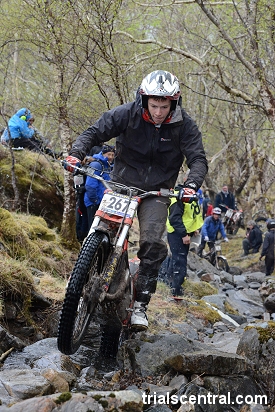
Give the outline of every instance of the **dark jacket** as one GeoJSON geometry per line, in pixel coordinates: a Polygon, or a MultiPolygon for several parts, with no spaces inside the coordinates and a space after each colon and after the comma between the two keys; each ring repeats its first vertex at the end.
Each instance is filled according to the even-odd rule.
{"type": "Polygon", "coordinates": [[[159,127],[143,119],[139,94],[136,101],[122,105],[104,113],[98,120],[78,137],[69,154],[82,160],[93,146],[116,137],[116,155],[113,172],[113,180],[132,186],[138,187],[144,190],[156,190],[174,187],[179,171],[185,156],[190,170],[186,184],[194,182],[196,191],[201,185],[207,172],[207,162],[202,142],[201,134],[195,123],[181,107],[177,106],[170,122],[159,127]]]}
{"type": "Polygon", "coordinates": [[[235,208],[235,198],[233,194],[234,193],[229,192],[226,196],[222,191],[218,193],[215,198],[215,203],[214,207],[219,207],[224,213],[228,210],[226,209],[228,208],[221,206],[221,204],[225,204],[229,208],[234,210],[235,208]]]}
{"type": "Polygon", "coordinates": [[[262,233],[259,227],[256,225],[250,230],[249,231],[247,239],[248,239],[250,246],[251,249],[255,250],[259,250],[259,249],[262,244],[262,233]]]}
{"type": "Polygon", "coordinates": [[[201,229],[201,236],[203,241],[206,236],[208,236],[209,240],[213,242],[215,241],[217,233],[220,231],[221,234],[223,238],[226,238],[227,236],[222,222],[221,219],[215,220],[211,215],[204,220],[204,223],[201,229]]]}
{"type": "Polygon", "coordinates": [[[274,244],[275,230],[273,229],[274,230],[269,230],[265,235],[262,249],[261,256],[261,257],[266,256],[270,259],[273,259],[274,261],[274,244]]]}

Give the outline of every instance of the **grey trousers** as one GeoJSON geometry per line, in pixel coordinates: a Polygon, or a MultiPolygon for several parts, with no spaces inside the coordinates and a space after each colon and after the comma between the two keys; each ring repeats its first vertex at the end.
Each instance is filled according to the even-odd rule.
{"type": "Polygon", "coordinates": [[[152,197],[143,200],[138,209],[138,215],[140,231],[139,251],[138,251],[137,255],[140,260],[140,264],[135,284],[136,292],[136,300],[148,304],[150,300],[151,294],[155,292],[157,283],[158,272],[161,264],[167,255],[167,248],[166,244],[162,239],[164,233],[166,229],[167,209],[170,203],[170,199],[159,197],[152,197]]]}
{"type": "Polygon", "coordinates": [[[137,255],[141,262],[141,266],[148,265],[153,269],[159,270],[162,262],[167,255],[167,248],[166,244],[162,239],[163,236],[166,229],[167,209],[170,203],[170,199],[161,197],[151,197],[143,200],[138,209],[138,215],[140,231],[139,250],[137,255]]]}

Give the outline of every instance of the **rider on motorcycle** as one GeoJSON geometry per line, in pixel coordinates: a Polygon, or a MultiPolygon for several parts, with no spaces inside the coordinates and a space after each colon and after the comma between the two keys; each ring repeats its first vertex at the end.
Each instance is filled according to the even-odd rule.
{"type": "MultiPolygon", "coordinates": [[[[190,171],[181,194],[190,194],[190,199],[202,184],[207,172],[207,162],[202,142],[202,136],[197,126],[181,106],[181,94],[179,81],[173,74],[162,70],[156,70],[145,77],[140,86],[134,102],[124,104],[106,112],[91,126],[78,137],[65,161],[73,165],[79,164],[92,147],[116,137],[116,154],[113,172],[113,180],[148,191],[174,187],[185,156],[190,171]]],[[[169,199],[162,197],[148,197],[141,202],[138,209],[138,214],[140,233],[140,247],[137,255],[140,260],[135,286],[136,290],[136,300],[131,320],[132,326],[137,329],[146,329],[148,324],[146,309],[152,295],[156,289],[159,268],[167,253],[167,247],[162,238],[165,228],[169,199]]],[[[67,170],[73,171],[73,167],[66,165],[67,170]]]]}
{"type": "Polygon", "coordinates": [[[217,207],[215,207],[212,212],[212,216],[207,217],[204,221],[204,223],[201,229],[201,242],[198,248],[197,253],[201,258],[202,256],[202,252],[204,249],[207,242],[215,242],[217,234],[220,230],[220,232],[225,241],[228,242],[228,239],[221,218],[221,209],[217,207]]]}

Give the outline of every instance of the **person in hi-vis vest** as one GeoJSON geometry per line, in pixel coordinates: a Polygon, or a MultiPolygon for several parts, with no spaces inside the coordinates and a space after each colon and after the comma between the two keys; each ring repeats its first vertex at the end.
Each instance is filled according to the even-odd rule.
{"type": "Polygon", "coordinates": [[[166,225],[167,231],[167,238],[172,257],[173,272],[172,291],[173,296],[183,296],[183,290],[182,285],[186,276],[187,268],[187,256],[189,251],[190,241],[193,234],[201,228],[203,224],[203,220],[199,205],[196,201],[189,203],[183,203],[172,198],[168,211],[168,216],[166,225]]]}

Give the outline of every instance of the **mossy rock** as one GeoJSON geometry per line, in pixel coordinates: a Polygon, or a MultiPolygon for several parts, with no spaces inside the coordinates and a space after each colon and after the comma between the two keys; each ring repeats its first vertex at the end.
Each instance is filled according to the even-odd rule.
{"type": "Polygon", "coordinates": [[[261,344],[269,341],[269,339],[271,339],[275,340],[275,322],[273,321],[268,321],[268,326],[269,327],[265,328],[254,326],[248,326],[244,329],[247,330],[254,328],[258,331],[258,338],[261,344]]]}
{"type": "Polygon", "coordinates": [[[207,282],[202,282],[204,281],[198,282],[193,282],[189,280],[185,280],[183,284],[184,292],[185,296],[191,296],[195,298],[200,299],[205,296],[216,294],[218,294],[218,290],[210,284],[207,282]]]}
{"type": "Polygon", "coordinates": [[[188,309],[188,311],[194,315],[195,317],[206,320],[212,324],[221,320],[222,319],[219,313],[215,310],[209,307],[204,301],[200,300],[198,302],[197,300],[197,305],[190,305],[188,309]]]}
{"type": "MultiPolygon", "coordinates": [[[[21,152],[14,152],[15,164],[14,168],[15,172],[16,186],[19,193],[20,205],[20,211],[29,213],[36,216],[43,216],[50,228],[61,228],[63,209],[64,171],[58,162],[53,162],[51,158],[40,153],[36,153],[25,150],[21,152]]],[[[12,166],[11,156],[8,149],[0,146],[0,185],[2,188],[0,195],[0,204],[10,210],[14,200],[14,192],[12,182],[12,166]]]]}

